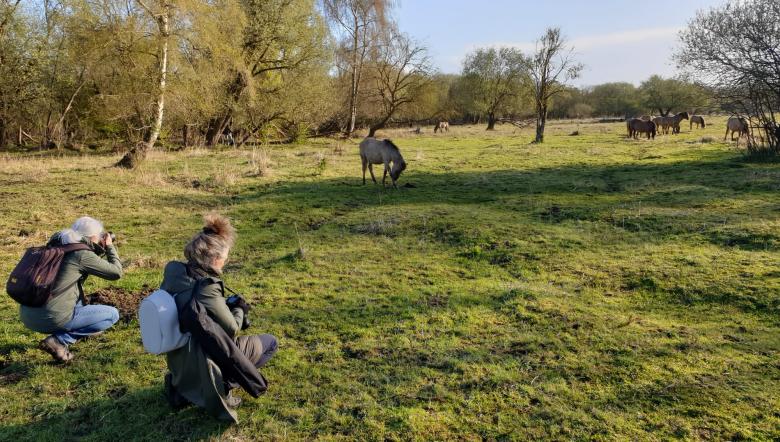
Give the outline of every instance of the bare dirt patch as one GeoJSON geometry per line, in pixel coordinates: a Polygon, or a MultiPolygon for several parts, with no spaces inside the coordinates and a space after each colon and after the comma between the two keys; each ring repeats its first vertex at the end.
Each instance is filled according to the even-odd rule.
{"type": "Polygon", "coordinates": [[[87,304],[97,304],[113,306],[119,310],[120,318],[125,323],[129,322],[136,317],[140,302],[154,290],[145,284],[140,291],[134,292],[126,289],[115,287],[107,287],[99,290],[86,296],[87,304]]]}

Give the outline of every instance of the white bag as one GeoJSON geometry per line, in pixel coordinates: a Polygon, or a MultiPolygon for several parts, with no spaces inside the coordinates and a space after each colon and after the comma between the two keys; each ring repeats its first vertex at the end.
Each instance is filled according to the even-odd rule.
{"type": "Polygon", "coordinates": [[[141,301],[139,309],[139,321],[143,346],[146,351],[153,354],[163,354],[182,347],[188,343],[190,337],[190,333],[182,334],[179,328],[178,312],[175,301],[175,296],[159,288],[141,301]]]}

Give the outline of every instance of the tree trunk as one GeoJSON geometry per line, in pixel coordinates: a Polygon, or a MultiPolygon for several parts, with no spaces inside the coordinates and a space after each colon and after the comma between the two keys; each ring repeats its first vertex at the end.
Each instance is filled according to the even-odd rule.
{"type": "Polygon", "coordinates": [[[496,121],[495,114],[493,113],[488,113],[488,124],[486,130],[494,130],[496,121]]]}
{"type": "Polygon", "coordinates": [[[210,120],[206,135],[206,145],[210,147],[215,146],[218,142],[225,128],[228,124],[232,116],[232,110],[228,110],[222,117],[214,118],[210,120]]]}
{"type": "Polygon", "coordinates": [[[185,148],[189,147],[189,125],[185,124],[182,127],[183,148],[185,148]]]}
{"type": "Polygon", "coordinates": [[[7,141],[6,134],[6,124],[4,119],[0,118],[0,149],[5,149],[7,141]]]}
{"type": "Polygon", "coordinates": [[[359,25],[357,15],[354,15],[354,25],[352,53],[351,85],[349,106],[350,112],[346,135],[351,136],[355,129],[357,110],[357,97],[359,85],[358,58],[358,46],[359,42],[358,37],[359,25]]]}
{"type": "Polygon", "coordinates": [[[535,142],[540,144],[544,142],[544,133],[546,121],[547,114],[547,110],[546,106],[542,106],[537,116],[536,125],[536,133],[535,142]]]}
{"type": "Polygon", "coordinates": [[[168,57],[168,46],[170,34],[169,29],[169,22],[171,11],[171,6],[166,3],[163,7],[165,12],[158,17],[158,24],[160,32],[160,74],[158,87],[157,104],[157,109],[154,123],[147,139],[135,146],[129,151],[125,155],[115,166],[133,169],[146,158],[146,153],[152,149],[158,138],[160,133],[163,119],[168,57]]]}

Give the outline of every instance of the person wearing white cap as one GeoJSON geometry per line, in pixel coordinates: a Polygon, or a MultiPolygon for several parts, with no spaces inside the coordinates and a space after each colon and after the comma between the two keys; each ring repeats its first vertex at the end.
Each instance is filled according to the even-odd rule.
{"type": "Polygon", "coordinates": [[[102,223],[96,219],[84,216],[76,220],[71,227],[53,235],[48,245],[63,245],[81,243],[87,245],[85,249],[68,252],[63,259],[52,289],[53,297],[41,307],[20,306],[20,317],[25,326],[30,330],[51,334],[40,342],[39,347],[51,355],[57,362],[68,362],[74,357],[68,348],[78,340],[101,332],[109,328],[119,320],[119,314],[116,308],[104,305],[84,305],[83,284],[89,274],[108,280],[118,280],[122,275],[122,265],[110,234],[104,231],[102,223]],[[107,259],[103,259],[98,255],[104,255],[107,259]]]}

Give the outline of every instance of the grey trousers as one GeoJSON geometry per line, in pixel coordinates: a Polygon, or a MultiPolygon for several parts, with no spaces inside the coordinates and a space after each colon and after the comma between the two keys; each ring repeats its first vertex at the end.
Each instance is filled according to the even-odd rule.
{"type": "Polygon", "coordinates": [[[237,346],[244,354],[258,369],[267,363],[275,353],[277,349],[277,340],[273,335],[267,334],[260,334],[262,335],[241,336],[236,339],[237,346]]]}

